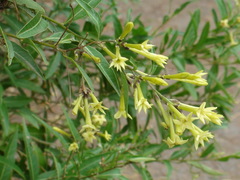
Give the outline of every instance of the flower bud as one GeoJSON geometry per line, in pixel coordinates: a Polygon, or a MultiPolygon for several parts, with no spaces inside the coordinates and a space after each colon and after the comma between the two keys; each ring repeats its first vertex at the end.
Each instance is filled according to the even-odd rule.
{"type": "Polygon", "coordinates": [[[133,22],[128,22],[125,26],[122,33],[118,39],[120,40],[124,39],[126,35],[130,32],[131,32],[131,31],[134,26],[133,22]]]}

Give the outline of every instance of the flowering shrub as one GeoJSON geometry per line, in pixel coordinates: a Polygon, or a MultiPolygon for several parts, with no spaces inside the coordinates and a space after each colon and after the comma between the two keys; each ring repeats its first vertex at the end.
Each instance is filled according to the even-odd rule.
{"type": "MultiPolygon", "coordinates": [[[[0,111],[2,141],[1,139],[0,174],[1,179],[9,179],[13,177],[25,179],[84,179],[88,178],[109,179],[127,179],[121,172],[121,167],[131,164],[145,180],[152,178],[145,164],[153,162],[167,163],[170,176],[172,159],[183,159],[196,152],[201,152],[198,163],[190,159],[183,161],[212,175],[221,175],[221,173],[200,163],[202,157],[210,156],[214,149],[214,144],[211,140],[214,136],[212,130],[226,122],[234,99],[225,89],[235,84],[235,79],[239,77],[239,72],[235,67],[225,66],[225,75],[223,79],[218,78],[218,68],[229,56],[232,51],[238,59],[237,49],[238,45],[234,32],[238,25],[239,18],[231,17],[224,1],[217,1],[222,18],[219,20],[214,9],[214,16],[217,28],[210,31],[210,26],[207,22],[199,39],[197,35],[200,11],[195,12],[183,36],[176,30],[170,29],[163,33],[162,42],[159,48],[149,43],[159,29],[151,35],[138,18],[134,19],[122,26],[115,10],[109,11],[117,6],[115,1],[87,0],[78,0],[71,2],[54,1],[51,8],[46,9],[44,5],[31,0],[1,1],[2,15],[0,25],[1,58],[0,111]],[[101,34],[105,24],[114,23],[114,37],[101,34]],[[169,62],[175,65],[179,73],[165,73],[169,62]],[[198,70],[194,73],[186,72],[185,68],[187,63],[195,65],[198,70]],[[201,62],[199,56],[212,62],[210,70],[206,69],[201,62]],[[173,153],[169,159],[162,158],[160,154],[171,149],[173,153]],[[84,24],[82,29],[78,23],[79,19],[84,19],[84,24]],[[59,19],[58,13],[63,13],[65,20],[59,19]],[[198,91],[199,86],[205,86],[202,91],[198,91]],[[156,122],[156,128],[149,127],[156,122]],[[144,125],[140,122],[145,118],[144,125]],[[190,99],[194,103],[188,103],[190,99]]],[[[165,16],[164,24],[186,7],[190,2],[186,2],[170,16],[165,16]]],[[[225,157],[217,157],[218,161],[225,157]]],[[[235,62],[240,63],[237,58],[235,62]]]]}

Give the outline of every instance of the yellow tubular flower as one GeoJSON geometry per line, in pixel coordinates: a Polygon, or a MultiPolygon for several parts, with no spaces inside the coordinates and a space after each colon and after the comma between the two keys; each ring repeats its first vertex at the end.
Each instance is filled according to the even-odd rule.
{"type": "Polygon", "coordinates": [[[224,19],[220,21],[220,25],[225,28],[229,28],[228,19],[224,19]]]}
{"type": "Polygon", "coordinates": [[[85,119],[87,125],[92,125],[91,119],[90,116],[89,107],[88,100],[89,99],[85,98],[82,100],[84,101],[84,105],[85,119]]]}
{"type": "Polygon", "coordinates": [[[122,71],[122,69],[125,69],[126,63],[124,62],[128,60],[128,59],[124,57],[123,58],[120,54],[120,47],[118,46],[116,46],[116,57],[112,59],[112,61],[110,65],[111,68],[112,66],[116,68],[118,71],[122,71]]]}
{"type": "Polygon", "coordinates": [[[68,149],[68,151],[69,151],[72,152],[70,151],[76,152],[79,148],[78,144],[75,142],[71,144],[70,145],[68,149]]]}
{"type": "Polygon", "coordinates": [[[87,131],[83,133],[82,134],[82,135],[85,140],[86,141],[92,143],[95,138],[96,140],[95,133],[96,132],[91,131],[87,131]]]}
{"type": "Polygon", "coordinates": [[[83,125],[80,131],[80,133],[81,133],[85,131],[97,131],[96,127],[93,125],[86,124],[84,125],[83,125]]]}
{"type": "Polygon", "coordinates": [[[134,99],[136,108],[136,111],[137,109],[139,113],[142,109],[143,109],[146,114],[147,109],[151,108],[152,104],[149,104],[149,103],[146,98],[145,99],[142,93],[142,91],[140,85],[141,84],[137,84],[134,93],[134,97],[137,99],[134,99]]]}
{"type": "Polygon", "coordinates": [[[100,58],[92,55],[87,54],[89,53],[83,52],[82,56],[83,54],[83,56],[96,62],[96,63],[100,63],[101,59],[100,61],[100,58]]]}
{"type": "Polygon", "coordinates": [[[66,136],[70,137],[72,136],[68,133],[57,127],[53,127],[53,130],[61,134],[66,136]]]}
{"type": "Polygon", "coordinates": [[[189,140],[184,140],[181,138],[175,133],[173,121],[171,116],[169,114],[169,125],[170,133],[170,137],[167,138],[167,140],[163,140],[169,147],[170,148],[174,147],[176,145],[181,145],[187,142],[189,140]]]}
{"type": "Polygon", "coordinates": [[[229,34],[230,41],[230,45],[233,46],[239,44],[234,40],[234,36],[232,31],[230,31],[229,34]]]}
{"type": "Polygon", "coordinates": [[[107,47],[101,44],[102,45],[100,45],[105,52],[113,59],[116,58],[116,55],[110,51],[107,47]]]}
{"type": "Polygon", "coordinates": [[[133,22],[128,22],[125,26],[122,33],[118,39],[122,40],[123,39],[125,38],[127,34],[129,34],[132,30],[132,29],[134,26],[133,22]]]}
{"type": "Polygon", "coordinates": [[[74,115],[77,115],[78,114],[78,110],[81,109],[81,105],[83,96],[80,94],[78,98],[71,104],[75,106],[74,107],[72,110],[72,114],[74,115]]]}
{"type": "Polygon", "coordinates": [[[120,100],[119,109],[117,113],[115,113],[114,118],[117,119],[121,118],[123,116],[125,118],[129,117],[131,119],[133,118],[126,112],[125,105],[124,95],[123,92],[124,94],[123,89],[120,96],[120,100]]]}
{"type": "Polygon", "coordinates": [[[164,68],[164,64],[167,64],[166,61],[168,58],[167,56],[162,55],[153,53],[146,51],[133,48],[129,48],[130,50],[143,56],[153,61],[160,66],[164,68]]]}
{"type": "Polygon", "coordinates": [[[201,107],[197,107],[189,105],[182,103],[178,106],[178,108],[186,111],[191,112],[196,115],[200,119],[203,124],[205,124],[205,120],[208,123],[210,120],[213,124],[214,123],[218,125],[221,125],[222,121],[220,119],[224,117],[220,114],[218,114],[212,111],[218,108],[216,107],[209,107],[205,108],[206,104],[206,102],[204,102],[199,106],[201,107]]]}
{"type": "Polygon", "coordinates": [[[208,143],[209,139],[209,138],[213,138],[214,136],[208,131],[204,131],[200,129],[200,128],[195,125],[192,126],[194,126],[192,130],[191,128],[190,130],[194,137],[195,143],[194,141],[195,147],[196,151],[197,150],[199,146],[200,143],[203,147],[204,145],[204,141],[207,141],[208,143]]]}
{"type": "Polygon", "coordinates": [[[96,127],[100,127],[105,121],[106,123],[106,120],[105,115],[97,114],[96,114],[92,116],[92,122],[96,127]]]}
{"type": "Polygon", "coordinates": [[[147,44],[149,40],[144,41],[142,44],[133,44],[125,43],[124,46],[130,48],[135,48],[135,49],[147,51],[153,48],[155,46],[151,44],[147,44]]]}
{"type": "Polygon", "coordinates": [[[110,141],[111,139],[111,135],[106,131],[105,130],[104,136],[107,141],[110,141]]]}
{"type": "Polygon", "coordinates": [[[104,114],[105,114],[104,110],[108,110],[108,108],[102,105],[102,100],[100,103],[94,94],[92,93],[90,93],[90,97],[92,98],[93,103],[90,103],[90,106],[93,111],[94,115],[98,110],[104,114]]]}
{"type": "Polygon", "coordinates": [[[187,72],[177,73],[179,74],[168,75],[164,75],[163,78],[175,80],[185,82],[199,86],[204,86],[208,85],[207,81],[200,76],[202,76],[208,74],[206,73],[201,73],[204,71],[202,70],[194,74],[191,74],[187,72]]]}
{"type": "Polygon", "coordinates": [[[147,81],[155,85],[159,85],[166,86],[169,84],[166,82],[161,78],[155,77],[151,77],[145,76],[141,78],[145,81],[147,81]]]}

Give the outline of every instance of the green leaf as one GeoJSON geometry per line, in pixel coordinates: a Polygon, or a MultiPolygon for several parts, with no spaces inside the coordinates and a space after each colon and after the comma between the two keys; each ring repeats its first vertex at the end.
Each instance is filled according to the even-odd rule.
{"type": "Polygon", "coordinates": [[[77,129],[74,124],[72,119],[71,119],[66,111],[67,110],[63,107],[62,107],[64,114],[67,120],[68,126],[70,130],[72,135],[73,135],[75,142],[79,142],[79,141],[81,138],[77,129]]]}
{"type": "Polygon", "coordinates": [[[42,73],[39,67],[35,62],[33,58],[29,53],[28,51],[27,51],[17,44],[13,42],[13,47],[15,52],[15,56],[18,60],[24,64],[36,73],[37,75],[43,79],[44,79],[44,76],[43,78],[42,73]]]}
{"type": "Polygon", "coordinates": [[[95,26],[98,36],[99,38],[100,36],[100,34],[102,29],[102,25],[101,20],[98,14],[93,8],[83,1],[81,0],[76,0],[80,7],[83,8],[83,9],[87,14],[91,21],[95,26]]]}
{"type": "Polygon", "coordinates": [[[14,57],[14,52],[13,47],[11,42],[8,38],[4,33],[0,25],[0,30],[2,35],[5,42],[8,53],[8,65],[11,65],[13,57],[14,57]]]}
{"type": "Polygon", "coordinates": [[[118,80],[114,70],[111,68],[109,68],[109,64],[107,60],[105,58],[100,52],[93,48],[89,46],[84,48],[90,55],[93,55],[100,58],[101,60],[101,62],[97,64],[96,64],[100,70],[118,94],[120,97],[120,88],[118,80]]]}
{"type": "Polygon", "coordinates": [[[58,44],[68,44],[75,40],[73,35],[69,33],[66,33],[65,31],[65,35],[64,33],[63,37],[61,37],[63,33],[63,32],[57,32],[55,33],[54,33],[51,35],[43,39],[43,41],[49,41],[58,42],[59,39],[61,38],[61,39],[58,44]]]}
{"type": "Polygon", "coordinates": [[[227,7],[225,2],[223,1],[225,0],[215,0],[215,2],[216,2],[221,15],[221,19],[226,19],[228,16],[227,8],[225,7],[227,7]]]}
{"type": "Polygon", "coordinates": [[[129,87],[128,89],[128,84],[127,80],[126,75],[125,73],[121,73],[121,81],[124,97],[125,107],[126,113],[128,113],[128,109],[129,101],[128,103],[129,96],[128,95],[128,91],[129,87]]]}
{"type": "Polygon", "coordinates": [[[60,177],[62,174],[62,170],[61,163],[59,163],[56,157],[53,152],[49,151],[53,157],[56,171],[57,173],[57,179],[60,180],[61,178],[60,177]]]}
{"type": "Polygon", "coordinates": [[[166,160],[163,161],[163,162],[167,168],[167,176],[168,180],[170,180],[170,177],[172,173],[173,168],[170,161],[166,160]]]}
{"type": "Polygon", "coordinates": [[[185,89],[187,90],[194,100],[197,100],[198,99],[198,95],[194,85],[186,83],[182,83],[185,89]]]}
{"type": "Polygon", "coordinates": [[[14,170],[18,174],[24,179],[26,179],[26,178],[23,171],[16,165],[8,160],[6,157],[0,156],[0,163],[4,165],[5,166],[7,166],[14,170]]]}
{"type": "Polygon", "coordinates": [[[93,90],[94,92],[94,89],[92,81],[88,75],[87,74],[85,70],[77,64],[77,62],[70,57],[66,56],[63,56],[68,59],[72,62],[74,63],[74,64],[82,75],[86,81],[88,85],[92,92],[93,90]]]}
{"type": "Polygon", "coordinates": [[[200,37],[197,44],[196,45],[197,49],[198,48],[202,47],[205,43],[207,39],[209,32],[210,27],[210,23],[208,22],[207,22],[204,27],[203,29],[200,37]]]}
{"type": "Polygon", "coordinates": [[[142,167],[140,167],[135,164],[133,164],[134,168],[138,171],[141,176],[141,179],[144,180],[153,180],[153,179],[151,175],[147,169],[142,167]]]}
{"type": "Polygon", "coordinates": [[[208,145],[208,147],[202,152],[200,157],[203,158],[207,156],[213,151],[215,150],[215,147],[213,142],[212,144],[208,145]]]}
{"type": "Polygon", "coordinates": [[[95,177],[101,179],[107,180],[105,179],[112,179],[114,176],[114,179],[118,178],[116,179],[120,179],[124,176],[121,175],[121,170],[120,168],[116,168],[111,170],[110,170],[100,174],[95,177]]]}
{"type": "MultiPolygon", "coordinates": [[[[4,156],[9,162],[14,164],[15,160],[15,154],[17,150],[18,133],[18,131],[15,131],[15,132],[12,136],[9,141],[9,143],[4,154],[4,156]]],[[[0,170],[0,179],[10,179],[12,174],[12,168],[9,166],[5,164],[0,170]]]]}
{"type": "Polygon", "coordinates": [[[129,161],[132,162],[145,162],[150,161],[154,161],[157,159],[150,157],[133,157],[135,158],[130,158],[129,161]]]}
{"type": "Polygon", "coordinates": [[[21,108],[19,113],[20,113],[21,116],[30,123],[36,128],[39,129],[39,127],[37,119],[34,117],[32,112],[27,108],[21,108]]]}
{"type": "Polygon", "coordinates": [[[29,98],[25,96],[10,96],[3,98],[3,100],[6,106],[10,108],[17,108],[22,107],[28,105],[31,101],[32,99],[29,98]]]}
{"type": "Polygon", "coordinates": [[[35,115],[33,115],[39,123],[43,125],[49,132],[59,139],[59,141],[63,144],[64,148],[68,149],[68,145],[67,141],[63,138],[63,136],[55,131],[52,126],[49,125],[41,119],[35,115]]]}
{"type": "Polygon", "coordinates": [[[218,161],[228,161],[230,159],[240,159],[240,152],[236,152],[238,153],[235,153],[231,155],[226,156],[219,158],[218,157],[218,161]]]}
{"type": "Polygon", "coordinates": [[[45,10],[36,2],[32,0],[9,0],[12,2],[17,4],[18,5],[22,6],[26,6],[27,8],[35,10],[37,12],[41,12],[43,15],[45,12],[45,10]]]}
{"type": "Polygon", "coordinates": [[[44,20],[43,20],[41,16],[42,16],[40,12],[35,15],[37,16],[35,16],[26,24],[24,26],[17,34],[17,37],[22,38],[28,38],[36,35],[44,31],[48,28],[48,22],[44,20]]]}
{"type": "Polygon", "coordinates": [[[58,51],[53,59],[51,60],[49,65],[45,73],[46,79],[48,79],[55,73],[63,58],[62,54],[58,51]]]}
{"type": "Polygon", "coordinates": [[[200,169],[208,174],[213,175],[223,175],[223,173],[213,169],[208,166],[205,165],[196,161],[188,161],[187,163],[199,169],[200,169]]]}
{"type": "Polygon", "coordinates": [[[122,26],[120,21],[116,15],[115,14],[111,16],[112,18],[113,23],[114,27],[114,36],[116,40],[121,34],[122,32],[122,26]]]}
{"type": "Polygon", "coordinates": [[[45,92],[40,86],[35,83],[32,82],[26,79],[18,79],[16,82],[16,86],[20,88],[24,88],[32,91],[35,92],[39,93],[44,94],[45,92]]]}
{"type": "Polygon", "coordinates": [[[41,57],[45,64],[46,65],[48,65],[49,64],[46,58],[46,56],[41,47],[40,47],[36,44],[30,39],[25,39],[29,42],[29,46],[30,44],[31,46],[41,57]]]}
{"type": "Polygon", "coordinates": [[[28,167],[29,171],[30,179],[37,179],[37,177],[39,170],[39,165],[38,160],[36,156],[33,152],[32,148],[34,148],[31,145],[31,140],[30,136],[31,137],[28,131],[25,121],[23,123],[23,138],[25,146],[25,152],[26,154],[28,167]]]}
{"type": "Polygon", "coordinates": [[[190,0],[192,1],[188,1],[180,5],[180,7],[175,10],[173,14],[173,16],[177,15],[178,14],[186,7],[195,0],[190,0]]]}
{"type": "Polygon", "coordinates": [[[3,136],[6,136],[4,137],[8,136],[10,127],[10,123],[8,114],[8,110],[4,102],[0,102],[0,118],[3,130],[3,136]]]}
{"type": "Polygon", "coordinates": [[[189,23],[187,28],[184,34],[182,41],[182,45],[192,46],[196,39],[197,39],[198,35],[197,36],[198,31],[198,27],[200,22],[200,10],[196,10],[192,16],[190,23],[189,23]]]}
{"type": "MultiPolygon", "coordinates": [[[[79,5],[77,5],[74,9],[74,18],[72,19],[73,21],[86,17],[87,15],[86,11],[84,11],[84,9],[79,5]]],[[[93,10],[101,1],[102,0],[100,0],[91,0],[91,1],[87,3],[93,10]]],[[[72,13],[68,18],[68,19],[65,23],[65,24],[70,22],[72,15],[72,13]]]]}

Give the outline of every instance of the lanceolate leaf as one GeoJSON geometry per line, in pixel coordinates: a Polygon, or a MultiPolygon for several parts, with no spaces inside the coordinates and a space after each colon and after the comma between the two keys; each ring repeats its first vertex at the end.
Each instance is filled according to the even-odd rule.
{"type": "Polygon", "coordinates": [[[35,10],[36,12],[40,12],[44,14],[45,12],[45,10],[36,2],[32,0],[9,0],[12,2],[16,2],[17,5],[27,6],[25,7],[35,10]]]}
{"type": "MultiPolygon", "coordinates": [[[[18,133],[18,131],[16,131],[12,136],[10,140],[9,141],[9,145],[8,145],[4,155],[10,163],[14,163],[15,161],[15,154],[17,150],[18,133]]],[[[10,179],[11,177],[12,172],[12,168],[9,166],[5,164],[4,164],[2,168],[0,170],[0,179],[10,179]]]]}
{"type": "Polygon", "coordinates": [[[36,63],[35,63],[33,58],[29,53],[28,51],[27,51],[17,44],[13,42],[13,46],[15,53],[15,57],[21,62],[31,69],[39,76],[43,79],[45,78],[42,75],[42,73],[40,69],[36,63]]]}
{"type": "Polygon", "coordinates": [[[14,57],[14,52],[13,47],[11,42],[8,38],[4,33],[0,25],[0,30],[5,42],[8,53],[8,65],[11,65],[13,57],[14,57]]]}
{"type": "Polygon", "coordinates": [[[45,74],[46,78],[47,79],[51,77],[56,71],[63,57],[61,53],[59,52],[57,52],[55,56],[51,61],[47,69],[45,74]]]}
{"type": "Polygon", "coordinates": [[[27,157],[27,161],[29,170],[30,179],[37,179],[37,177],[39,169],[39,164],[36,156],[33,152],[32,150],[30,134],[29,133],[25,122],[24,120],[23,127],[23,131],[24,133],[23,138],[25,146],[25,152],[27,157]]]}
{"type": "Polygon", "coordinates": [[[208,166],[205,165],[199,162],[195,161],[189,161],[188,164],[192,165],[197,168],[200,169],[208,174],[215,175],[223,175],[223,173],[213,169],[208,166]]]}
{"type": "Polygon", "coordinates": [[[6,157],[0,156],[0,163],[5,165],[9,167],[19,174],[22,178],[23,176],[23,179],[27,179],[26,178],[23,172],[18,166],[13,163],[9,161],[8,160],[6,157]]]}
{"type": "Polygon", "coordinates": [[[34,36],[46,30],[48,26],[48,22],[44,20],[43,20],[41,16],[42,16],[40,12],[35,16],[21,29],[20,30],[17,34],[18,37],[21,38],[26,38],[34,36]]]}
{"type": "Polygon", "coordinates": [[[100,52],[93,48],[89,46],[84,48],[89,54],[90,54],[100,58],[101,60],[101,62],[97,64],[96,64],[100,70],[118,94],[120,97],[120,88],[118,80],[116,75],[113,69],[109,68],[109,64],[105,58],[100,52]]]}
{"type": "MultiPolygon", "coordinates": [[[[79,5],[77,5],[74,9],[74,16],[73,21],[86,17],[87,15],[86,11],[84,11],[82,7],[79,5]]],[[[102,0],[91,0],[91,1],[87,3],[91,8],[95,8],[101,1],[102,0]]],[[[71,14],[68,19],[66,23],[67,23],[71,20],[72,14],[71,14]]]]}
{"type": "Polygon", "coordinates": [[[86,81],[89,87],[93,92],[94,90],[94,89],[92,81],[83,68],[78,65],[75,61],[75,59],[74,61],[71,57],[65,56],[64,57],[68,59],[75,64],[75,65],[86,81]]]}
{"type": "Polygon", "coordinates": [[[6,136],[9,134],[10,120],[9,122],[8,110],[4,102],[0,102],[0,120],[2,121],[0,121],[2,125],[3,131],[3,135],[6,136]]]}
{"type": "Polygon", "coordinates": [[[49,64],[46,58],[46,57],[45,53],[44,53],[42,48],[35,44],[31,39],[27,39],[29,43],[30,45],[31,43],[31,46],[41,57],[46,65],[48,65],[49,64]]]}
{"type": "Polygon", "coordinates": [[[90,6],[82,0],[76,0],[80,7],[83,8],[83,9],[87,14],[92,22],[95,26],[98,36],[99,38],[102,29],[102,25],[101,20],[97,12],[90,6]]]}

